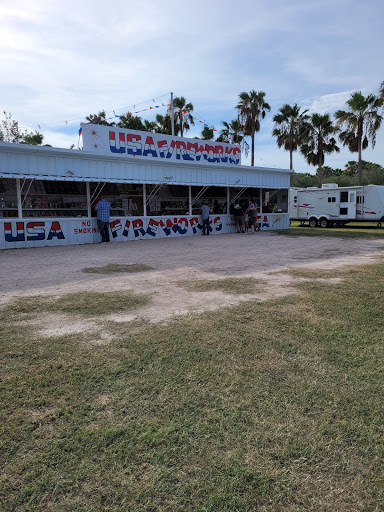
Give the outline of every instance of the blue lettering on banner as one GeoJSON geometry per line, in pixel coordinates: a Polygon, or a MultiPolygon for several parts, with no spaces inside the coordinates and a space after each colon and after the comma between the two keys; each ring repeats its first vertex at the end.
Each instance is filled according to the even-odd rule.
{"type": "Polygon", "coordinates": [[[26,224],[27,237],[27,241],[31,241],[44,240],[45,238],[45,228],[44,230],[45,223],[43,222],[30,222],[26,224]]]}
{"type": "Polygon", "coordinates": [[[50,240],[54,238],[52,237],[55,237],[59,239],[65,239],[65,237],[63,233],[60,225],[59,222],[52,222],[51,228],[49,234],[47,238],[47,240],[50,240]]]}
{"type": "Polygon", "coordinates": [[[6,242],[16,242],[25,241],[24,224],[23,222],[16,222],[16,234],[13,233],[12,227],[12,223],[7,221],[4,225],[4,229],[5,239],[6,242]]]}
{"type": "Polygon", "coordinates": [[[157,158],[157,152],[154,145],[153,138],[151,137],[147,137],[146,140],[144,149],[143,154],[143,156],[148,156],[149,154],[154,157],[157,158]]]}
{"type": "Polygon", "coordinates": [[[142,155],[142,145],[139,141],[141,140],[141,135],[129,134],[127,136],[128,147],[127,148],[127,153],[133,155],[138,155],[138,156],[142,155]]]}

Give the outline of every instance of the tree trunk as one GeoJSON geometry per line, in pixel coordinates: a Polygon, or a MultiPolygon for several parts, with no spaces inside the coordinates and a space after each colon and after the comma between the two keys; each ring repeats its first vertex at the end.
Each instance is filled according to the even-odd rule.
{"type": "Polygon", "coordinates": [[[317,175],[318,173],[318,188],[321,188],[322,184],[322,168],[321,164],[318,168],[317,175]]]}
{"type": "Polygon", "coordinates": [[[362,134],[359,133],[358,136],[358,185],[361,186],[362,186],[362,134]]]}
{"type": "Polygon", "coordinates": [[[255,133],[253,132],[251,136],[251,166],[254,166],[254,157],[255,139],[255,133]]]}
{"type": "MultiPolygon", "coordinates": [[[[293,168],[293,157],[292,140],[292,128],[290,131],[290,169],[292,172],[293,168]]],[[[292,188],[293,184],[293,175],[291,172],[290,177],[290,185],[292,188]]]]}

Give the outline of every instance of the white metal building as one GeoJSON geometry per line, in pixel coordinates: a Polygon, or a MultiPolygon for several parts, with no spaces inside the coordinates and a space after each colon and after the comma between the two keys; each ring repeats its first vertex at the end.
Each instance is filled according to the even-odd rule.
{"type": "Polygon", "coordinates": [[[260,209],[258,219],[261,229],[285,229],[289,227],[288,196],[290,170],[232,165],[211,165],[206,161],[189,163],[185,161],[156,161],[152,158],[129,158],[121,154],[110,154],[106,152],[82,151],[14,144],[0,143],[0,248],[11,248],[90,243],[98,243],[100,239],[93,207],[96,200],[102,194],[111,204],[110,232],[112,241],[148,239],[160,237],[196,235],[201,233],[200,203],[204,200],[211,205],[210,230],[212,234],[227,233],[234,230],[231,207],[235,200],[245,201],[250,197],[256,199],[260,209]],[[276,213],[270,212],[272,204],[276,213]]]}

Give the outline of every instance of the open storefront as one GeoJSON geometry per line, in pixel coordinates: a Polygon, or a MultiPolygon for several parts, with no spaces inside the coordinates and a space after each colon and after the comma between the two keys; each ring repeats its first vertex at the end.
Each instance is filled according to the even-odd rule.
{"type": "Polygon", "coordinates": [[[34,247],[45,245],[96,243],[100,241],[94,208],[99,197],[103,195],[111,205],[110,231],[111,241],[150,239],[160,237],[196,235],[201,233],[202,225],[200,214],[200,205],[204,200],[210,207],[210,230],[212,234],[228,233],[234,230],[232,211],[235,201],[245,203],[250,197],[259,204],[258,221],[262,229],[284,229],[289,227],[288,206],[289,170],[254,168],[233,163],[217,161],[213,164],[203,157],[200,163],[181,158],[173,160],[165,158],[155,162],[152,156],[133,158],[114,152],[85,150],[79,151],[52,148],[0,143],[0,248],[34,247]]]}

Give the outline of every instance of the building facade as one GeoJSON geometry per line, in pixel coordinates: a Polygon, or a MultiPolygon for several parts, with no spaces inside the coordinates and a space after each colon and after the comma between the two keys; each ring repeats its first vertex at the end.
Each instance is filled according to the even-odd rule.
{"type": "Polygon", "coordinates": [[[212,166],[207,157],[192,162],[187,159],[156,159],[142,155],[138,158],[117,152],[87,150],[83,151],[24,145],[0,143],[0,249],[11,248],[91,243],[100,242],[94,206],[102,194],[111,203],[110,234],[111,241],[125,241],[201,234],[202,223],[200,213],[200,206],[203,200],[211,207],[210,232],[214,235],[234,231],[232,208],[235,201],[246,203],[248,198],[254,199],[259,205],[258,221],[261,229],[285,229],[289,228],[288,197],[290,170],[243,166],[239,163],[221,162],[218,158],[212,166]]]}

